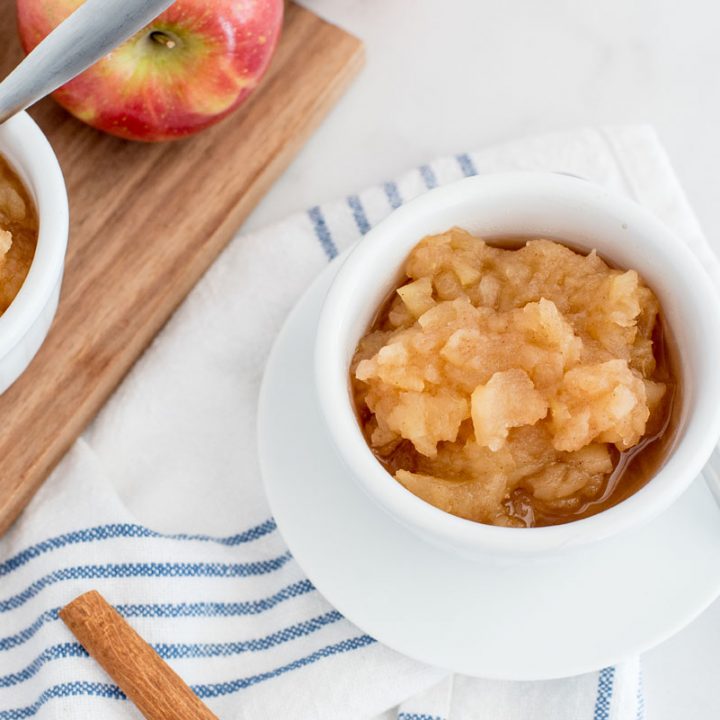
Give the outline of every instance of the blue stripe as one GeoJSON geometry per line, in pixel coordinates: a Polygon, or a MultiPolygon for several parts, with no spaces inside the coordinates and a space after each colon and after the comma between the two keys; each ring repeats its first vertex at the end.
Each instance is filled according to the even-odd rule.
{"type": "Polygon", "coordinates": [[[353,213],[353,216],[360,233],[364,235],[369,231],[371,227],[361,203],[360,198],[356,195],[352,195],[347,198],[348,204],[353,213]]]}
{"type": "Polygon", "coordinates": [[[600,671],[598,678],[598,684],[596,702],[594,711],[593,720],[608,720],[610,713],[615,671],[615,667],[607,667],[600,671]]]}
{"type": "Polygon", "coordinates": [[[52,661],[70,657],[88,657],[88,653],[79,643],[71,642],[49,647],[31,663],[22,670],[0,677],[0,688],[10,687],[19,684],[28,680],[35,676],[43,666],[52,661]]]}
{"type": "MultiPolygon", "coordinates": [[[[183,643],[179,644],[169,643],[154,644],[153,648],[164,660],[172,660],[194,658],[227,657],[250,652],[260,652],[312,634],[325,627],[344,619],[338,611],[333,610],[317,617],[293,625],[261,638],[225,643],[183,643]]],[[[49,647],[31,663],[22,670],[0,677],[0,688],[13,686],[29,680],[37,674],[43,666],[52,661],[72,657],[85,657],[89,655],[80,644],[74,642],[61,644],[49,647]]]]}
{"type": "Polygon", "coordinates": [[[191,686],[194,692],[201,698],[205,699],[230,694],[265,681],[285,674],[292,671],[312,664],[322,659],[355,650],[376,643],[374,639],[367,635],[361,635],[341,641],[333,645],[327,646],[314,652],[309,655],[270,671],[247,677],[220,683],[197,685],[191,686]]]}
{"type": "Polygon", "coordinates": [[[231,547],[254,541],[275,531],[276,527],[274,519],[270,518],[262,523],[238,534],[227,537],[216,537],[205,535],[173,534],[163,534],[136,524],[108,524],[70,532],[45,540],[22,551],[0,564],[0,578],[41,555],[70,545],[88,543],[117,538],[158,538],[171,540],[209,542],[231,547]]]}
{"type": "Polygon", "coordinates": [[[327,626],[342,620],[343,616],[338,611],[334,610],[309,620],[298,623],[261,638],[228,643],[186,644],[159,644],[154,646],[157,652],[165,659],[171,660],[178,659],[216,657],[224,657],[236,655],[248,652],[260,652],[278,646],[296,639],[310,635],[327,626]]]}
{"type": "Polygon", "coordinates": [[[330,232],[323,214],[319,206],[316,206],[308,210],[308,215],[313,225],[314,232],[327,256],[331,260],[339,254],[330,232]]]}
{"type": "MultiPolygon", "coordinates": [[[[203,699],[227,695],[312,664],[322,659],[349,652],[372,644],[376,641],[368,635],[361,635],[327,646],[299,659],[270,671],[222,683],[191,686],[194,692],[203,699]]],[[[36,714],[40,708],[54,698],[89,696],[116,699],[125,699],[125,695],[116,686],[102,683],[82,681],[75,681],[54,686],[44,691],[33,704],[25,707],[5,710],[0,710],[0,720],[23,720],[36,714]]]]}
{"type": "MultiPolygon", "coordinates": [[[[116,606],[117,611],[124,617],[161,618],[196,617],[225,617],[257,615],[270,610],[282,602],[315,591],[312,583],[306,579],[289,585],[269,597],[258,600],[228,603],[220,602],[208,602],[167,604],[129,604],[116,606]]],[[[45,612],[28,627],[12,635],[0,639],[0,651],[6,651],[24,643],[31,638],[47,623],[57,620],[60,607],[45,612]]]]}
{"type": "Polygon", "coordinates": [[[52,699],[83,696],[97,697],[122,700],[127,698],[117,686],[104,683],[81,681],[75,681],[60,684],[44,690],[32,705],[20,708],[0,710],[0,720],[22,720],[34,716],[42,707],[52,699]]]}
{"type": "Polygon", "coordinates": [[[133,617],[153,618],[202,617],[228,617],[260,614],[273,608],[277,605],[285,601],[305,594],[314,591],[314,587],[310,581],[306,579],[289,585],[273,595],[261,600],[245,601],[228,603],[224,602],[212,602],[149,604],[128,604],[115,606],[118,612],[126,618],[133,617]]]}
{"type": "Polygon", "coordinates": [[[471,158],[468,154],[461,154],[455,157],[462,171],[465,176],[473,176],[478,174],[477,170],[471,158]]]}
{"type": "Polygon", "coordinates": [[[7,651],[31,639],[46,623],[58,620],[60,607],[54,609],[43,612],[31,625],[16,633],[2,638],[0,638],[0,651],[7,651]]]}
{"type": "Polygon", "coordinates": [[[269,574],[280,569],[291,560],[291,553],[287,552],[273,559],[244,563],[130,563],[76,566],[57,570],[37,580],[23,591],[0,602],[0,613],[16,609],[48,587],[57,583],[69,580],[89,580],[113,578],[147,577],[248,577],[269,574]]]}
{"type": "Polygon", "coordinates": [[[400,712],[397,717],[397,720],[445,720],[442,716],[423,714],[414,713],[400,712]]]}
{"type": "Polygon", "coordinates": [[[392,208],[396,209],[402,205],[402,200],[396,182],[385,182],[383,187],[389,203],[392,208]]]}
{"type": "Polygon", "coordinates": [[[643,686],[643,679],[642,670],[641,668],[638,677],[638,684],[636,693],[637,705],[637,709],[636,720],[645,720],[645,700],[643,686]]]}
{"type": "Polygon", "coordinates": [[[427,188],[430,189],[437,187],[438,183],[435,173],[431,166],[427,165],[422,165],[419,169],[422,178],[427,188]]]}

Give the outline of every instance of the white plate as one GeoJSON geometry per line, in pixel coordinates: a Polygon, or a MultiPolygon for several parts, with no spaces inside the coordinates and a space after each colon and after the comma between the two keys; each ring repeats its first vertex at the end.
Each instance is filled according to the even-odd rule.
{"type": "Polygon", "coordinates": [[[418,660],[467,675],[517,680],[551,679],[591,671],[646,650],[686,626],[720,594],[720,511],[702,478],[668,511],[644,528],[552,560],[501,567],[476,563],[425,543],[389,517],[358,489],[329,441],[317,404],[314,385],[313,347],[320,306],[339,264],[337,260],[326,269],[290,314],[269,358],[260,397],[258,423],[260,459],[268,498],[280,530],[295,558],[318,590],[351,621],[387,646],[418,660]]]}

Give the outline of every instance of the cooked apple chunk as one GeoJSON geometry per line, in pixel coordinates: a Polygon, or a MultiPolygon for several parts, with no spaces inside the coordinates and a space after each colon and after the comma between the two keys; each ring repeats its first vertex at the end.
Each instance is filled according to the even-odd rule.
{"type": "Polygon", "coordinates": [[[536,390],[531,379],[524,370],[515,368],[509,370],[496,372],[485,385],[478,385],[471,395],[471,414],[475,435],[475,440],[479,445],[488,447],[492,451],[498,451],[505,442],[510,428],[532,425],[547,415],[548,403],[541,393],[536,390]]]}
{"type": "Polygon", "coordinates": [[[12,245],[12,235],[10,231],[4,230],[0,227],[0,263],[4,260],[12,245]]]}
{"type": "Polygon", "coordinates": [[[613,443],[621,451],[637,444],[644,433],[649,414],[645,384],[641,375],[629,368],[626,361],[618,359],[595,365],[575,367],[567,372],[551,403],[552,413],[553,444],[557,449],[569,451],[578,450],[595,441],[613,443]]]}
{"type": "Polygon", "coordinates": [[[26,215],[26,204],[19,192],[14,188],[8,185],[0,185],[0,221],[6,223],[19,222],[25,219],[26,215]]]}
{"type": "Polygon", "coordinates": [[[429,277],[425,277],[413,282],[407,284],[398,289],[397,292],[408,310],[417,319],[436,304],[432,296],[433,290],[432,281],[429,277]]]}

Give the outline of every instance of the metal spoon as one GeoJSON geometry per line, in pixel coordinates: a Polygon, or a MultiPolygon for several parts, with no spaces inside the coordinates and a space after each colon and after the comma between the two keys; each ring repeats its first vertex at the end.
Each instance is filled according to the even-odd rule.
{"type": "Polygon", "coordinates": [[[81,6],[51,32],[0,84],[0,123],[33,104],[79,74],[153,20],[175,0],[87,0],[81,6]]]}

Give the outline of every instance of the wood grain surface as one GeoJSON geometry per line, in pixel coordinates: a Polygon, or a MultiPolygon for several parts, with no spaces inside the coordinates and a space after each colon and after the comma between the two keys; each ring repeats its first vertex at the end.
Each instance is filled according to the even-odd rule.
{"type": "MultiPolygon", "coordinates": [[[[126,142],[104,135],[77,122],[49,99],[38,104],[31,113],[51,140],[65,174],[70,200],[70,240],[59,312],[47,341],[25,375],[0,398],[0,533],[5,531],[194,284],[206,270],[274,180],[280,174],[363,65],[363,48],[359,40],[291,2],[287,7],[284,33],[270,69],[262,84],[241,110],[207,131],[187,140],[157,145],[126,142]]],[[[22,57],[15,35],[14,2],[0,2],[0,77],[22,57]]]]}
{"type": "Polygon", "coordinates": [[[59,616],[94,660],[95,659],[148,720],[218,720],[216,716],[200,700],[187,685],[97,591],[88,591],[60,610],[59,616]]]}

